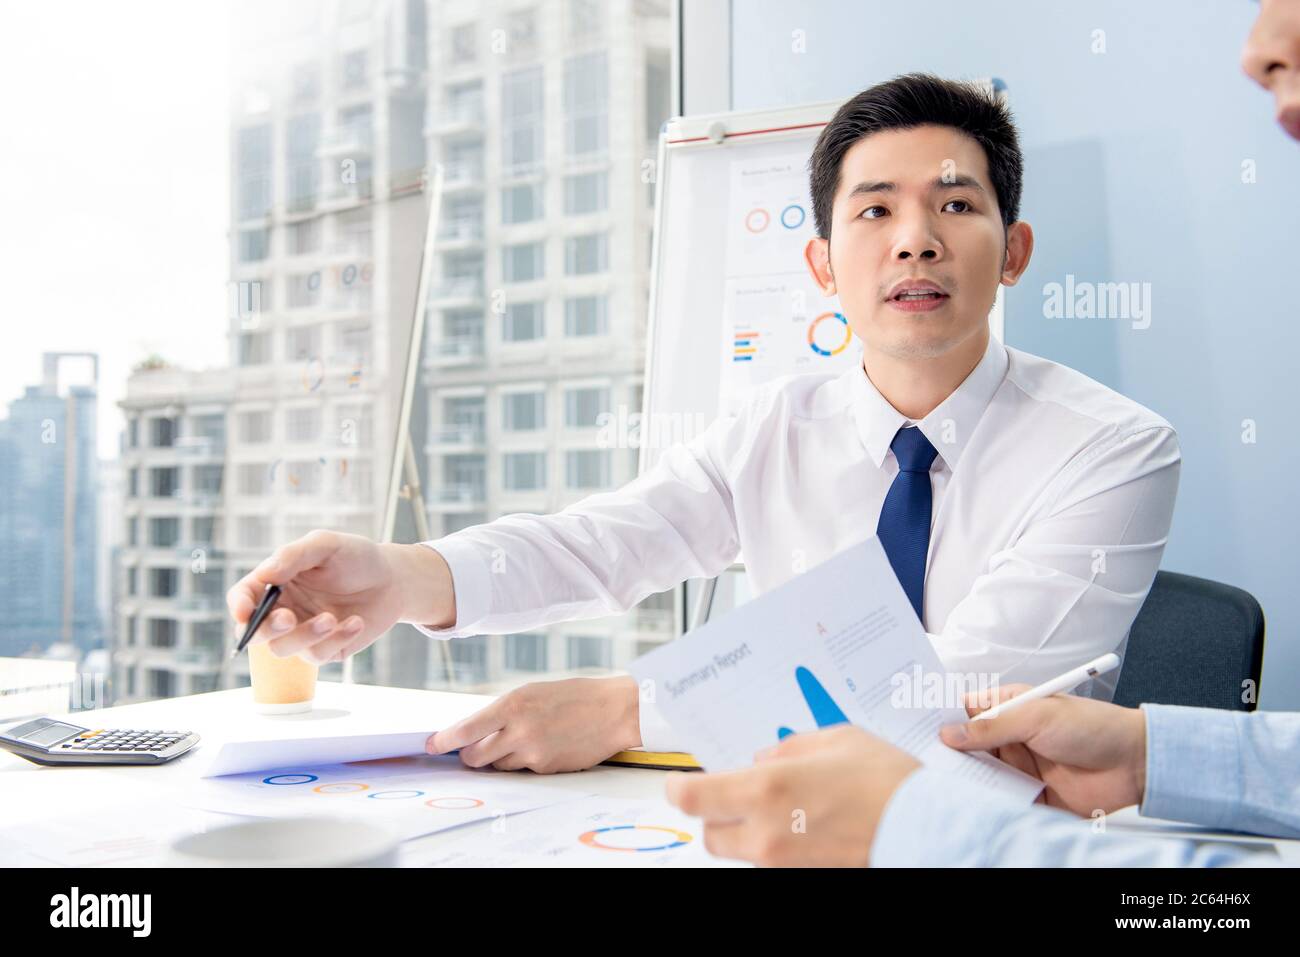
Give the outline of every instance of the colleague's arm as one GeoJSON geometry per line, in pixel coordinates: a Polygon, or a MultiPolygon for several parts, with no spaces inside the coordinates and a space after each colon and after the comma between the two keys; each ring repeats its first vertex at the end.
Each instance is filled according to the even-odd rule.
{"type": "Polygon", "coordinates": [[[1199,846],[1184,840],[1128,837],[1121,832],[1104,830],[1104,822],[1088,822],[1065,812],[1037,805],[1025,806],[947,774],[923,768],[906,777],[886,805],[871,848],[871,866],[1168,867],[1207,867],[1278,863],[1270,857],[1220,845],[1199,846]]]}
{"type": "MultiPolygon", "coordinates": [[[[997,674],[1000,681],[1037,684],[1120,646],[1152,584],[1167,539],[1178,483],[1180,453],[1175,432],[1166,426],[1112,436],[1079,453],[1053,482],[1045,502],[1025,523],[1011,546],[996,553],[931,639],[947,672],[997,674]]],[[[1108,700],[1113,695],[1113,676],[1081,692],[1108,700]]]]}
{"type": "Polygon", "coordinates": [[[1139,811],[1144,815],[1272,836],[1300,837],[1300,713],[1245,712],[1145,704],[1147,739],[1146,789],[1139,811]]]}

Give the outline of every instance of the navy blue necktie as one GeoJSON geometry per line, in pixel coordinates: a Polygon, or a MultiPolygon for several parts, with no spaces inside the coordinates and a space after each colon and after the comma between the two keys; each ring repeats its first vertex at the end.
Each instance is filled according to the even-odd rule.
{"type": "Polygon", "coordinates": [[[899,464],[899,471],[888,492],[882,507],[876,533],[895,573],[918,617],[922,618],[924,580],[930,531],[932,492],[929,471],[937,452],[918,427],[900,428],[890,446],[899,464]]]}

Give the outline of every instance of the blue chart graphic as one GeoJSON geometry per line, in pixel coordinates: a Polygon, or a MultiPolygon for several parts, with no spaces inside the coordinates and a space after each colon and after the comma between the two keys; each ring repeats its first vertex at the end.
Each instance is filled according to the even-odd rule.
{"type": "MultiPolygon", "coordinates": [[[[834,701],[821,683],[807,668],[801,666],[795,669],[795,679],[816,723],[818,729],[848,722],[848,718],[834,701]]],[[[790,728],[782,726],[777,731],[778,739],[783,739],[794,733],[790,728]]]]}

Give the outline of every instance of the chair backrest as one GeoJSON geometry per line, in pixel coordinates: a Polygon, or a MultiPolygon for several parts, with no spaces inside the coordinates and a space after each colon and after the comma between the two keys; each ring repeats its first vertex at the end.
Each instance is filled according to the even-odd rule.
{"type": "Polygon", "coordinates": [[[1147,702],[1252,711],[1256,708],[1261,674],[1265,628],[1263,611],[1253,596],[1243,590],[1217,582],[1159,570],[1149,594],[1132,626],[1114,702],[1131,708],[1147,702]]]}

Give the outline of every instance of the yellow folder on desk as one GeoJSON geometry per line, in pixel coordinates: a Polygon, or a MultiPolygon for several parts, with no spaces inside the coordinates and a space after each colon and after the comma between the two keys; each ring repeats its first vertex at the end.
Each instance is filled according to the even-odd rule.
{"type": "Polygon", "coordinates": [[[639,750],[624,750],[615,754],[602,763],[610,765],[668,770],[702,770],[701,766],[691,754],[678,752],[654,752],[639,750]]]}

